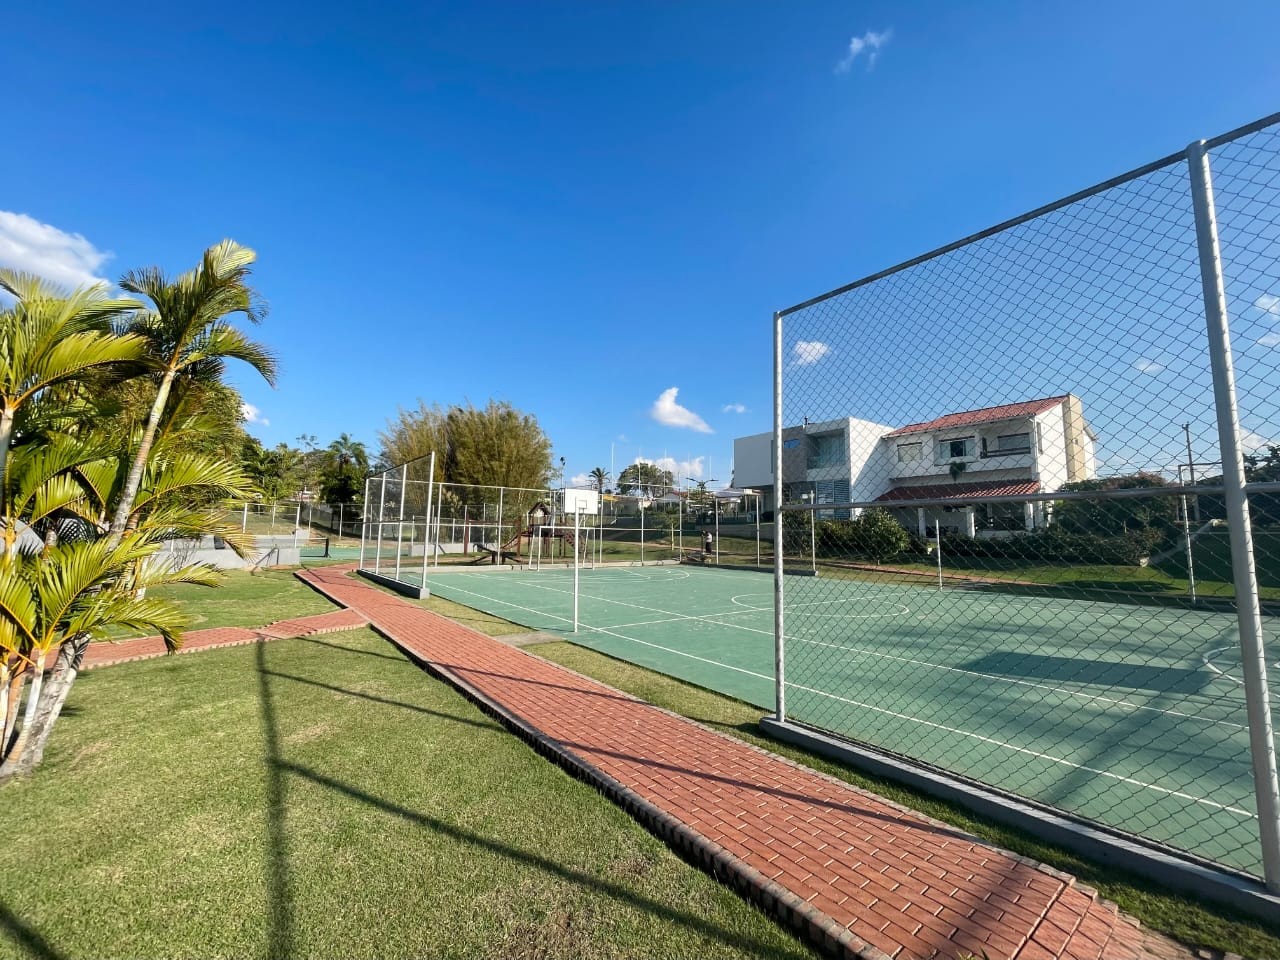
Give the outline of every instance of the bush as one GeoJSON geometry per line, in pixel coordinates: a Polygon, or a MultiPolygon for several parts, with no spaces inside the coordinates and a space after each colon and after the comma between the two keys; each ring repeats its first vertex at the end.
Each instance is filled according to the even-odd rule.
{"type": "Polygon", "coordinates": [[[906,530],[885,509],[874,508],[864,511],[856,520],[819,521],[816,532],[818,552],[825,556],[855,556],[868,558],[878,564],[907,552],[911,547],[911,539],[906,530]]]}
{"type": "Polygon", "coordinates": [[[1049,564],[1069,564],[1138,565],[1151,554],[1162,539],[1160,532],[1151,528],[1142,527],[1116,536],[1106,536],[1094,533],[1081,533],[1052,526],[1046,530],[1000,538],[974,538],[953,534],[943,536],[943,555],[1049,564]]]}

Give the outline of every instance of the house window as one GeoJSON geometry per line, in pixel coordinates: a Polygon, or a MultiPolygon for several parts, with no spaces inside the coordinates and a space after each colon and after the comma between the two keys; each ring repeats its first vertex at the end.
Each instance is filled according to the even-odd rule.
{"type": "Polygon", "coordinates": [[[809,469],[816,469],[826,467],[847,466],[843,436],[838,434],[832,435],[816,435],[811,438],[811,454],[808,458],[807,465],[809,469]]]}
{"type": "Polygon", "coordinates": [[[1000,454],[1021,453],[1027,453],[1031,452],[1030,432],[997,436],[996,452],[1000,454]]]}
{"type": "Polygon", "coordinates": [[[922,443],[918,442],[912,443],[901,443],[897,445],[897,459],[899,463],[905,463],[914,462],[920,460],[922,455],[922,443]]]}
{"type": "Polygon", "coordinates": [[[784,440],[782,445],[784,449],[794,449],[800,446],[801,442],[801,438],[790,438],[784,440]]]}
{"type": "Polygon", "coordinates": [[[973,454],[974,438],[970,437],[943,440],[939,442],[939,459],[944,462],[955,459],[964,458],[971,458],[973,454]]]}

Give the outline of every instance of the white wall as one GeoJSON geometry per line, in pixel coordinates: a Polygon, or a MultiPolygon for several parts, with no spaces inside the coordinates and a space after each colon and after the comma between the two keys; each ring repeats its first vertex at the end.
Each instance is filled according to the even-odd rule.
{"type": "Polygon", "coordinates": [[[1058,406],[1034,417],[1039,443],[1033,450],[1036,457],[1036,471],[1043,492],[1057,491],[1068,479],[1068,472],[1065,430],[1062,407],[1058,406]]]}
{"type": "Polygon", "coordinates": [[[855,501],[872,501],[889,489],[893,460],[896,455],[896,448],[887,446],[883,441],[884,436],[894,430],[892,426],[856,418],[847,418],[846,436],[849,458],[850,500],[855,501]]]}

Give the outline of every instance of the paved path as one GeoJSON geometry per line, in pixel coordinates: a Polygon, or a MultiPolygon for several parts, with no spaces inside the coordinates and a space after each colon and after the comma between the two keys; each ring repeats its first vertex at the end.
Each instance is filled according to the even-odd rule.
{"type": "MultiPolygon", "coordinates": [[[[367,625],[368,620],[355,609],[341,609],[331,612],[281,621],[259,628],[227,627],[190,631],[185,634],[183,645],[176,653],[188,653],[212,648],[254,643],[262,639],[283,639],[351,629],[367,625]]],[[[154,636],[111,642],[91,643],[85,653],[82,670],[163,656],[167,653],[163,638],[154,636]]]]}
{"type": "Polygon", "coordinates": [[[298,573],[304,581],[359,613],[410,656],[481,703],[540,750],[620,802],[657,833],[812,938],[864,960],[952,957],[965,954],[1022,960],[1084,960],[1192,956],[1177,945],[1147,932],[1070,876],[987,845],[970,835],[726,736],[435,615],[347,575],[349,567],[324,567],[298,573]]]}

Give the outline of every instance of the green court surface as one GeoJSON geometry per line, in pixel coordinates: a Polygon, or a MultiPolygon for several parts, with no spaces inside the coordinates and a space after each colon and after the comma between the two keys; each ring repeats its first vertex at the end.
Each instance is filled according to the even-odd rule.
{"type": "MultiPolygon", "coordinates": [[[[788,716],[1247,872],[1261,872],[1235,616],[1228,613],[1002,594],[983,591],[812,577],[786,577],[784,601],[788,716]]],[[[580,570],[578,632],[573,634],[574,573],[562,568],[533,571],[434,571],[427,581],[432,593],[773,710],[774,701],[772,577],[767,573],[682,567],[615,568],[580,570]]],[[[1274,636],[1275,620],[1265,619],[1266,636],[1274,636]]]]}

